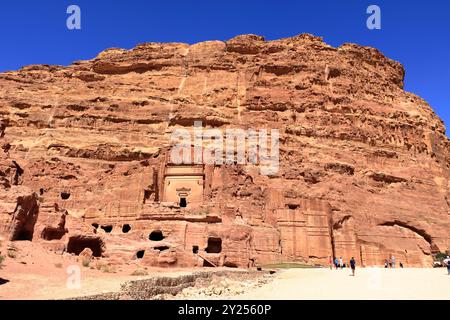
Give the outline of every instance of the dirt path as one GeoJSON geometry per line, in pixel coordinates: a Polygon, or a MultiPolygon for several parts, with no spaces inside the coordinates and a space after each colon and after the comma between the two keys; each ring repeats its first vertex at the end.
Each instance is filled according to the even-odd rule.
{"type": "Polygon", "coordinates": [[[397,269],[368,268],[364,269],[358,269],[355,277],[351,276],[349,269],[340,270],[318,269],[289,269],[280,271],[273,281],[262,287],[250,290],[242,295],[231,297],[233,299],[277,299],[281,300],[300,299],[402,299],[450,299],[450,279],[445,268],[433,269],[397,269]]]}

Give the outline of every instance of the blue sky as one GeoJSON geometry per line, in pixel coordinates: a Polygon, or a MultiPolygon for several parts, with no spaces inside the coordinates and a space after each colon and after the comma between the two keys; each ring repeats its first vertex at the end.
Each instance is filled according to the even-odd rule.
{"type": "Polygon", "coordinates": [[[278,0],[274,1],[234,0],[84,0],[50,0],[30,1],[16,0],[0,2],[0,71],[13,70],[25,65],[38,63],[67,65],[77,60],[94,58],[100,51],[110,47],[131,48],[141,42],[182,42],[193,43],[206,40],[226,40],[239,34],[252,33],[265,36],[269,40],[304,33],[311,33],[323,37],[326,42],[334,46],[349,42],[376,47],[389,57],[401,62],[406,68],[406,90],[416,93],[428,101],[445,123],[450,127],[450,0],[411,1],[403,0],[314,0],[278,0]],[[69,31],[66,26],[66,8],[72,4],[80,5],[82,16],[82,29],[69,31]],[[366,10],[371,3],[381,7],[382,30],[369,30],[366,26],[367,15],[366,10]]]}

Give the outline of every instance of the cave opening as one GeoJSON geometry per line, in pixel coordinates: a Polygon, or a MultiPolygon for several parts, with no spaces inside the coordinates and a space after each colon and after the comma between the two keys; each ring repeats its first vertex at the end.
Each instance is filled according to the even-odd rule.
{"type": "Polygon", "coordinates": [[[206,252],[209,253],[220,253],[222,250],[222,238],[210,237],[208,239],[208,245],[206,249],[206,252]]]}
{"type": "Polygon", "coordinates": [[[32,241],[34,233],[34,229],[36,221],[35,219],[29,219],[29,220],[20,222],[15,225],[14,230],[10,239],[12,241],[32,241]]]}
{"type": "Polygon", "coordinates": [[[153,248],[156,250],[161,251],[165,251],[169,249],[169,247],[167,246],[158,246],[153,248]]]}
{"type": "Polygon", "coordinates": [[[142,259],[144,257],[145,251],[146,250],[139,250],[138,252],[137,250],[136,257],[138,259],[142,259]]]}
{"type": "Polygon", "coordinates": [[[22,227],[22,228],[16,231],[13,236],[11,240],[12,241],[31,241],[33,237],[34,230],[31,230],[25,227],[22,227]]]}
{"type": "Polygon", "coordinates": [[[100,238],[96,237],[84,236],[73,236],[69,238],[67,246],[67,252],[72,254],[79,255],[84,249],[88,248],[92,250],[93,256],[97,257],[101,257],[103,252],[103,242],[100,238]]]}
{"type": "Polygon", "coordinates": [[[113,228],[113,226],[111,225],[104,225],[106,226],[101,226],[101,230],[102,229],[107,233],[111,233],[113,228]]]}
{"type": "Polygon", "coordinates": [[[41,234],[41,238],[47,241],[55,240],[59,240],[64,236],[66,232],[67,231],[62,228],[59,228],[45,227],[42,232],[41,234]]]}
{"type": "Polygon", "coordinates": [[[237,264],[230,262],[225,262],[224,265],[225,267],[234,268],[238,268],[237,264]]]}
{"type": "Polygon", "coordinates": [[[64,200],[68,200],[70,197],[70,193],[64,192],[61,193],[61,198],[64,200]]]}
{"type": "Polygon", "coordinates": [[[156,231],[152,231],[149,236],[149,240],[154,241],[160,241],[164,239],[165,238],[162,232],[163,231],[158,230],[154,230],[156,231]]]}
{"type": "Polygon", "coordinates": [[[215,267],[215,266],[206,260],[204,258],[203,263],[203,267],[215,267]]]}
{"type": "Polygon", "coordinates": [[[131,230],[131,226],[128,224],[124,224],[122,227],[122,231],[123,233],[127,233],[131,230]]]}
{"type": "Polygon", "coordinates": [[[182,209],[183,208],[187,207],[187,202],[186,198],[182,197],[181,199],[180,197],[180,201],[179,205],[182,209]]]}
{"type": "Polygon", "coordinates": [[[33,198],[18,197],[16,207],[14,210],[13,224],[9,241],[31,241],[33,240],[35,225],[37,221],[38,217],[39,209],[37,202],[27,200],[35,200],[34,195],[33,198]]]}
{"type": "Polygon", "coordinates": [[[199,246],[195,245],[194,245],[192,249],[192,252],[195,254],[197,254],[199,250],[199,246]]]}
{"type": "Polygon", "coordinates": [[[149,200],[152,193],[151,190],[146,190],[148,189],[144,190],[144,196],[143,203],[145,204],[147,200],[149,200]]]}
{"type": "Polygon", "coordinates": [[[389,221],[379,224],[379,226],[391,226],[389,227],[397,226],[399,227],[408,229],[420,236],[432,246],[433,246],[433,240],[430,234],[429,234],[424,230],[408,224],[404,222],[396,220],[394,221],[389,221]]]}

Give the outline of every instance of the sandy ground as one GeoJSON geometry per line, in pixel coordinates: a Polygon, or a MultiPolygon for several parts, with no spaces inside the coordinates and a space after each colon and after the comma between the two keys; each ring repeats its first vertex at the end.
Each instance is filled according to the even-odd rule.
{"type": "MultiPolygon", "coordinates": [[[[447,273],[446,268],[428,269],[395,269],[373,268],[357,269],[356,277],[350,276],[350,270],[311,269],[280,269],[266,284],[245,286],[244,294],[228,297],[218,294],[217,299],[383,299],[443,299],[450,300],[450,277],[447,273]]],[[[38,250],[34,245],[25,242],[17,244],[16,257],[6,259],[0,269],[0,300],[11,299],[61,299],[119,291],[121,284],[126,281],[153,277],[157,275],[175,276],[211,268],[185,269],[147,268],[134,261],[118,266],[110,266],[99,268],[104,262],[95,260],[88,266],[83,266],[80,257],[58,255],[38,250]],[[137,270],[145,269],[147,275],[141,276],[131,275],[137,270]]]]}
{"type": "Polygon", "coordinates": [[[109,292],[115,292],[119,290],[122,283],[131,280],[144,279],[154,277],[155,275],[174,276],[191,273],[193,270],[174,269],[169,271],[163,268],[147,268],[148,275],[140,276],[131,275],[134,270],[143,268],[132,265],[128,266],[123,266],[113,273],[106,273],[95,269],[83,267],[81,263],[77,262],[67,261],[61,259],[60,266],[57,267],[53,264],[48,263],[45,267],[41,264],[28,262],[25,264],[15,261],[10,261],[0,269],[0,300],[34,300],[61,299],[91,295],[109,292]]]}
{"type": "Polygon", "coordinates": [[[450,300],[450,277],[447,273],[446,268],[428,269],[395,269],[373,268],[357,269],[355,277],[351,276],[351,269],[333,270],[325,269],[288,269],[280,271],[273,281],[262,287],[251,290],[241,295],[233,297],[231,299],[260,299],[289,300],[298,299],[302,300],[323,299],[354,299],[358,300],[373,299],[414,299],[441,299],[450,300]]]}

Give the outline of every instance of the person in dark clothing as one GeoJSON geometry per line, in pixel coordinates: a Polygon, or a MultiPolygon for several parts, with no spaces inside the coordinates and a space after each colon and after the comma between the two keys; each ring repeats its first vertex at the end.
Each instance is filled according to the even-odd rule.
{"type": "Polygon", "coordinates": [[[401,269],[402,267],[403,269],[403,263],[401,262],[399,264],[401,269]]]}
{"type": "Polygon", "coordinates": [[[353,256],[350,261],[350,264],[352,272],[352,276],[355,276],[356,262],[353,256]]]}

